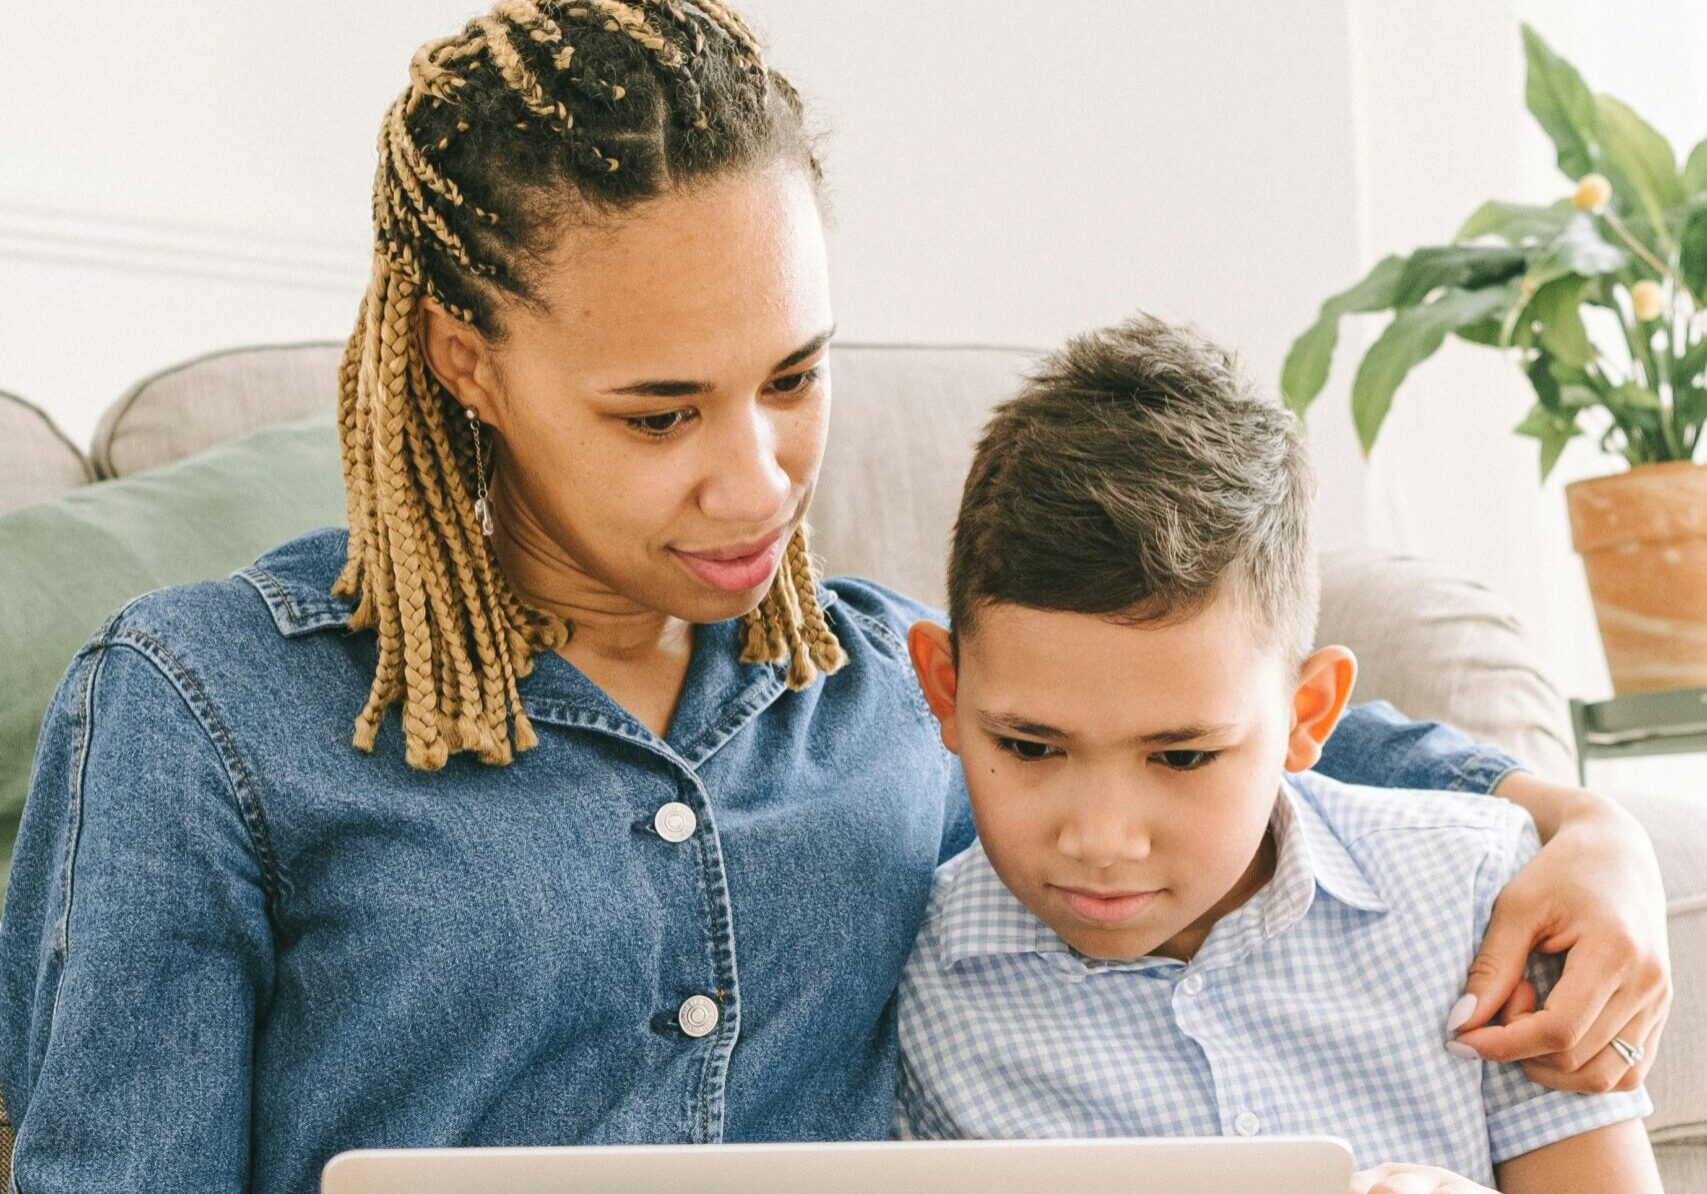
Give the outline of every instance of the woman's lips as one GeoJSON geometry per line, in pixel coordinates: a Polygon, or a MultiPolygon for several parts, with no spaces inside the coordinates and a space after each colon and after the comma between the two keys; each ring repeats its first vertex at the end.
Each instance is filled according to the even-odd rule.
{"type": "Polygon", "coordinates": [[[1083,919],[1102,924],[1113,924],[1129,920],[1145,910],[1162,891],[1158,890],[1112,893],[1099,893],[1085,889],[1062,888],[1058,888],[1071,909],[1083,919]]]}
{"type": "Polygon", "coordinates": [[[774,573],[780,560],[784,532],[778,531],[756,544],[739,545],[700,552],[689,552],[673,549],[673,553],[695,577],[710,587],[726,592],[746,591],[763,585],[774,573]]]}

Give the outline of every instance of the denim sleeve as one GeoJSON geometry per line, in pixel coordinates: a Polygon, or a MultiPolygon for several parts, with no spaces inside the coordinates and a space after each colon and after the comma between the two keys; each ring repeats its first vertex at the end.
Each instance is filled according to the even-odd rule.
{"type": "Polygon", "coordinates": [[[205,1194],[249,1189],[251,1063],[255,1022],[272,981],[273,951],[251,805],[246,810],[223,730],[200,688],[153,639],[123,633],[86,650],[63,681],[43,727],[0,945],[5,1004],[0,1010],[0,1077],[15,1129],[13,1189],[33,1194],[128,1189],[205,1194]]]}
{"type": "Polygon", "coordinates": [[[1315,770],[1343,783],[1392,788],[1490,793],[1511,771],[1523,769],[1521,763],[1500,748],[1478,744],[1459,730],[1440,722],[1412,722],[1386,702],[1370,702],[1350,708],[1328,741],[1315,770]]]}

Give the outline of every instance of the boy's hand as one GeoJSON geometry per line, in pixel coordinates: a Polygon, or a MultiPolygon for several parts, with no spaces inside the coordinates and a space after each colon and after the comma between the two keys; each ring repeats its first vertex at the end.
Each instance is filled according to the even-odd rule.
{"type": "Polygon", "coordinates": [[[1431,1166],[1389,1163],[1353,1174],[1350,1194],[1498,1194],[1489,1188],[1446,1170],[1431,1166]]]}
{"type": "Polygon", "coordinates": [[[1490,1061],[1522,1061],[1531,1080],[1556,1089],[1588,1093],[1635,1089],[1651,1066],[1672,998],[1663,891],[1657,859],[1643,829],[1630,815],[1603,798],[1517,772],[1497,792],[1530,810],[1546,844],[1500,895],[1465,990],[1477,1000],[1457,1039],[1490,1061]],[[1491,1023],[1517,996],[1530,951],[1567,952],[1562,976],[1539,1011],[1491,1023]],[[1610,1046],[1615,1036],[1642,1051],[1634,1066],[1610,1046]]]}

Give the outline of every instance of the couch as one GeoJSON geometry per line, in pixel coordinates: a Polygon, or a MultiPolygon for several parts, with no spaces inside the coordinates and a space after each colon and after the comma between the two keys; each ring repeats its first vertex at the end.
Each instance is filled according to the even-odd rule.
{"type": "MultiPolygon", "coordinates": [[[[82,594],[92,617],[157,584],[228,573],[278,539],[341,516],[331,412],[335,399],[336,343],[228,350],[176,366],[141,381],[109,408],[86,454],[23,400],[0,394],[0,569],[45,572],[7,591],[61,603],[82,594]],[[109,568],[81,542],[122,489],[129,523],[109,568]],[[41,555],[48,563],[5,558],[13,542],[76,540],[64,556],[41,555]],[[305,450],[314,461],[311,473],[268,479],[269,462],[305,450]],[[170,568],[151,544],[176,528],[170,568]],[[90,567],[104,568],[112,591],[90,593],[90,567]],[[31,523],[35,540],[7,538],[17,523],[31,523]]],[[[991,404],[1012,390],[1029,360],[1022,349],[841,344],[833,352],[835,398],[829,447],[813,511],[814,543],[832,573],[866,574],[940,605],[945,544],[976,431],[991,404]]],[[[1498,595],[1419,560],[1355,549],[1324,556],[1321,638],[1350,644],[1361,660],[1358,699],[1387,699],[1414,718],[1441,718],[1517,753],[1540,774],[1571,783],[1575,770],[1566,704],[1538,664],[1521,628],[1498,595]]],[[[1660,1057],[1648,1082],[1657,1109],[1648,1123],[1670,1191],[1707,1194],[1707,792],[1693,793],[1632,793],[1619,797],[1649,830],[1660,856],[1666,884],[1676,997],[1660,1057]]],[[[39,617],[0,609],[0,662],[16,644],[39,644],[39,617]]],[[[61,668],[96,623],[47,649],[41,668],[61,668]]],[[[20,786],[20,742],[0,738],[13,791],[20,786]]],[[[13,701],[12,716],[29,744],[36,729],[13,701]]],[[[19,683],[0,671],[0,689],[19,683]]]]}

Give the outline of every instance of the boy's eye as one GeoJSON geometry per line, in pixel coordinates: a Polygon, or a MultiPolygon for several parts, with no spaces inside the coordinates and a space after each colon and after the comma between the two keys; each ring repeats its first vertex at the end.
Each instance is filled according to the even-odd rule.
{"type": "Polygon", "coordinates": [[[1152,758],[1162,763],[1162,765],[1176,771],[1188,771],[1197,769],[1212,763],[1219,755],[1220,751],[1194,750],[1173,750],[1156,753],[1152,758]]]}
{"type": "Polygon", "coordinates": [[[800,392],[809,388],[819,380],[822,374],[823,365],[816,365],[806,370],[778,378],[771,384],[778,392],[790,394],[800,392]]]}
{"type": "Polygon", "coordinates": [[[1034,740],[1021,739],[1006,737],[998,737],[996,741],[998,748],[1024,761],[1037,761],[1058,755],[1062,753],[1059,749],[1034,740]]]}
{"type": "Polygon", "coordinates": [[[663,438],[683,425],[691,418],[693,412],[686,409],[624,419],[625,423],[632,428],[654,438],[663,438]]]}

